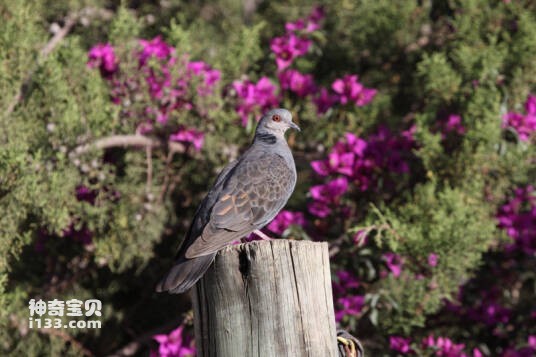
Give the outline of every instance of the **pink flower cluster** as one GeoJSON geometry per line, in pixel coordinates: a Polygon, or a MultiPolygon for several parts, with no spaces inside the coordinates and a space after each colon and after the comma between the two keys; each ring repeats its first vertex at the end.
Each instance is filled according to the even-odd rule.
{"type": "Polygon", "coordinates": [[[296,69],[290,68],[296,58],[303,56],[308,53],[313,43],[310,34],[320,28],[320,23],[324,16],[322,7],[315,7],[312,12],[307,18],[287,23],[285,27],[286,31],[284,36],[273,38],[270,45],[276,59],[279,88],[266,77],[261,77],[257,83],[246,80],[235,81],[232,85],[237,97],[236,110],[240,117],[243,126],[247,125],[251,114],[255,114],[258,119],[263,111],[277,106],[281,100],[282,91],[291,92],[299,98],[311,97],[317,108],[318,113],[323,114],[337,103],[344,104],[352,103],[360,107],[367,104],[375,97],[377,90],[366,88],[358,81],[358,75],[349,75],[335,81],[332,86],[333,92],[317,86],[312,75],[302,73],[296,69]]]}
{"type": "Polygon", "coordinates": [[[248,80],[238,81],[233,82],[232,86],[236,93],[238,100],[236,110],[240,117],[242,125],[246,126],[248,122],[250,114],[255,113],[258,117],[263,112],[279,105],[279,98],[277,94],[277,87],[266,77],[261,77],[257,83],[254,83],[248,80]]]}
{"type": "Polygon", "coordinates": [[[534,357],[536,354],[536,335],[529,335],[527,341],[527,346],[519,348],[510,348],[505,351],[502,356],[503,357],[534,357]]]}
{"type": "Polygon", "coordinates": [[[525,108],[526,114],[523,114],[515,112],[509,112],[503,117],[503,121],[502,128],[512,128],[518,133],[519,140],[524,141],[528,141],[533,133],[536,131],[536,95],[529,95],[525,103],[525,108]]]}
{"type": "Polygon", "coordinates": [[[528,255],[533,255],[536,251],[536,197],[534,187],[530,185],[529,186],[518,188],[514,191],[514,197],[505,204],[501,206],[497,214],[498,226],[506,231],[507,234],[512,238],[514,242],[506,247],[506,251],[519,250],[528,255]]]}
{"type": "Polygon", "coordinates": [[[190,336],[184,334],[184,326],[181,325],[177,328],[168,334],[159,334],[152,337],[159,343],[158,351],[151,351],[150,357],[193,357],[196,353],[193,340],[190,336]]]}
{"type": "Polygon", "coordinates": [[[428,265],[431,267],[436,267],[439,261],[439,255],[435,253],[430,253],[427,258],[428,265]]]}
{"type": "Polygon", "coordinates": [[[390,349],[397,352],[398,352],[402,354],[408,354],[413,352],[413,351],[410,345],[411,345],[411,340],[410,338],[406,338],[399,336],[391,336],[389,337],[390,349]]]}
{"type": "Polygon", "coordinates": [[[169,140],[172,141],[181,142],[185,144],[191,144],[196,151],[200,151],[204,143],[204,133],[193,129],[185,129],[183,128],[175,133],[170,135],[169,140]]]}
{"type": "Polygon", "coordinates": [[[309,17],[285,24],[286,32],[284,36],[274,38],[271,42],[271,48],[276,58],[278,77],[281,89],[289,91],[301,99],[311,95],[319,114],[324,114],[337,103],[342,105],[351,104],[363,106],[371,102],[378,90],[364,87],[358,80],[358,75],[347,75],[334,81],[331,87],[332,91],[317,86],[312,75],[302,73],[295,69],[289,68],[296,58],[306,55],[314,42],[309,38],[311,33],[321,28],[320,23],[325,16],[322,7],[315,7],[309,17]]]}
{"type": "Polygon", "coordinates": [[[322,7],[315,7],[309,17],[305,19],[300,19],[295,22],[286,23],[286,32],[283,36],[272,39],[270,46],[274,54],[275,54],[278,71],[281,71],[289,67],[295,59],[306,54],[309,50],[312,44],[312,40],[307,35],[319,29],[321,20],[324,18],[324,13],[322,7]]]}
{"type": "Polygon", "coordinates": [[[175,63],[174,57],[175,53],[175,49],[162,40],[161,36],[157,36],[151,40],[142,39],[138,41],[142,49],[139,54],[139,62],[142,67],[146,65],[148,61],[152,58],[156,58],[160,60],[166,60],[175,63]]]}
{"type": "Polygon", "coordinates": [[[299,212],[294,212],[286,210],[283,210],[268,224],[267,229],[270,231],[279,235],[282,235],[290,226],[294,225],[304,227],[306,223],[306,221],[303,213],[299,212]]]}
{"type": "Polygon", "coordinates": [[[88,54],[89,59],[87,64],[89,68],[99,68],[101,75],[105,78],[109,79],[117,72],[118,68],[118,60],[115,55],[113,47],[108,43],[106,44],[98,44],[91,48],[88,54]]]}
{"type": "Polygon", "coordinates": [[[466,129],[462,123],[462,116],[455,114],[450,114],[446,119],[439,122],[441,133],[442,138],[445,139],[449,134],[453,133],[458,135],[462,135],[466,133],[466,129]]]}
{"type": "Polygon", "coordinates": [[[507,324],[510,320],[511,310],[497,303],[493,302],[485,302],[483,301],[480,307],[469,312],[468,316],[474,320],[482,322],[489,326],[494,326],[498,324],[507,324]]]}
{"type": "Polygon", "coordinates": [[[471,321],[484,324],[495,337],[499,337],[502,335],[503,327],[510,322],[512,314],[512,310],[501,305],[500,301],[502,293],[496,286],[489,286],[484,290],[478,291],[478,296],[475,300],[464,299],[464,287],[459,287],[458,300],[463,302],[445,302],[446,312],[450,314],[454,313],[460,320],[471,321]]]}
{"type": "Polygon", "coordinates": [[[140,40],[141,50],[138,55],[141,72],[144,73],[145,79],[149,87],[150,94],[156,105],[156,119],[161,124],[167,124],[169,112],[178,109],[190,110],[193,106],[189,97],[189,89],[194,81],[197,85],[197,95],[206,96],[212,94],[215,86],[219,81],[221,77],[220,71],[213,69],[206,63],[199,61],[191,62],[185,59],[177,59],[175,48],[164,41],[158,36],[151,40],[140,40]],[[172,73],[180,73],[179,78],[174,78],[172,73]]]}
{"type": "Polygon", "coordinates": [[[309,212],[315,216],[322,218],[327,217],[332,211],[334,209],[340,206],[340,200],[343,195],[348,189],[348,180],[344,177],[340,177],[323,184],[310,187],[310,194],[313,200],[308,206],[309,212]]]}
{"type": "Polygon", "coordinates": [[[189,61],[186,56],[178,58],[174,47],[166,43],[161,37],[158,36],[150,40],[139,40],[140,50],[134,53],[137,59],[139,76],[133,77],[127,77],[120,72],[119,62],[115,55],[113,47],[109,44],[99,44],[90,49],[88,56],[88,68],[99,68],[103,77],[107,79],[111,85],[112,101],[117,104],[123,106],[125,115],[130,118],[141,119],[138,123],[137,132],[144,134],[153,132],[156,128],[166,127],[173,132],[174,128],[179,131],[171,135],[170,140],[174,140],[192,144],[196,150],[200,150],[203,144],[203,133],[193,129],[177,128],[177,123],[169,123],[171,113],[176,110],[191,110],[194,106],[192,98],[191,88],[195,88],[198,96],[203,97],[213,94],[215,87],[220,80],[222,74],[202,61],[189,61]],[[141,112],[137,112],[132,106],[132,102],[138,100],[140,89],[147,87],[149,102],[141,112]]]}
{"type": "Polygon", "coordinates": [[[337,97],[326,88],[320,88],[315,97],[313,101],[316,106],[318,114],[324,114],[337,103],[337,97]]]}
{"type": "MultiPolygon", "coordinates": [[[[424,348],[431,349],[435,351],[435,356],[444,357],[467,357],[468,355],[462,351],[465,347],[465,344],[457,344],[453,342],[453,341],[446,337],[440,337],[434,338],[433,334],[428,336],[428,337],[424,339],[422,343],[424,348]]],[[[483,356],[479,350],[475,349],[473,352],[473,357],[483,356]]]]}
{"type": "MultiPolygon", "coordinates": [[[[439,337],[435,338],[432,334],[423,339],[420,347],[424,350],[428,351],[432,354],[426,354],[427,356],[431,355],[439,357],[484,357],[480,350],[476,348],[473,349],[471,354],[464,353],[465,344],[457,344],[455,343],[447,337],[439,337]]],[[[412,343],[411,338],[406,338],[399,336],[390,336],[389,341],[390,345],[390,349],[404,355],[414,354],[415,352],[411,345],[412,343]]]]}
{"type": "MultiPolygon", "coordinates": [[[[487,288],[478,292],[478,298],[472,303],[465,301],[462,303],[449,302],[446,304],[447,310],[454,313],[462,319],[467,319],[476,322],[484,323],[489,328],[496,337],[500,334],[500,329],[495,329],[500,325],[505,325],[511,321],[512,310],[500,304],[500,300],[502,296],[502,291],[496,286],[488,286],[487,288]]],[[[464,297],[464,287],[459,287],[458,298],[461,301],[464,297]]],[[[500,276],[500,271],[496,273],[500,276]]]]}
{"type": "Polygon", "coordinates": [[[312,75],[308,74],[304,74],[294,69],[287,69],[278,73],[281,89],[290,91],[300,98],[304,98],[312,95],[312,99],[316,106],[318,114],[324,114],[331,108],[337,104],[343,105],[352,104],[361,107],[370,103],[377,93],[376,89],[367,88],[359,82],[357,75],[347,75],[342,78],[336,79],[331,87],[332,91],[322,87],[318,88],[312,75]]]}
{"type": "Polygon", "coordinates": [[[351,133],[346,133],[345,138],[334,145],[326,159],[312,162],[311,165],[316,174],[322,177],[339,176],[339,178],[322,185],[312,187],[310,191],[313,201],[309,208],[311,213],[319,217],[325,217],[330,214],[332,206],[339,203],[339,199],[347,190],[350,181],[361,191],[373,190],[377,189],[378,182],[383,178],[384,184],[390,184],[385,178],[387,173],[405,174],[409,172],[409,163],[408,159],[411,149],[416,145],[413,136],[413,128],[403,132],[399,135],[394,135],[385,127],[380,127],[377,132],[369,136],[367,142],[351,133]]]}
{"type": "Polygon", "coordinates": [[[388,269],[392,274],[395,277],[399,277],[402,271],[403,264],[403,260],[400,256],[396,254],[391,252],[388,252],[383,254],[383,259],[388,269]]]}
{"type": "Polygon", "coordinates": [[[278,74],[280,85],[282,90],[288,90],[296,94],[298,97],[303,98],[316,92],[316,86],[312,75],[308,74],[303,74],[293,69],[288,69],[288,70],[281,72],[278,74]]]}
{"type": "Polygon", "coordinates": [[[357,75],[347,75],[334,81],[331,87],[332,92],[325,88],[318,88],[312,75],[308,74],[303,74],[296,70],[292,69],[288,69],[278,74],[280,85],[283,90],[288,90],[301,98],[309,96],[313,96],[313,101],[317,107],[317,111],[320,115],[325,113],[336,104],[344,105],[351,104],[361,107],[370,103],[377,93],[376,89],[367,88],[359,82],[357,75]]]}
{"type": "Polygon", "coordinates": [[[342,78],[334,81],[332,88],[336,95],[338,102],[343,105],[351,103],[361,107],[371,102],[377,93],[376,89],[365,88],[358,80],[358,75],[347,75],[342,78]]]}
{"type": "Polygon", "coordinates": [[[359,282],[353,274],[348,271],[342,270],[336,273],[337,276],[337,280],[333,282],[333,291],[335,302],[335,313],[336,321],[339,322],[346,316],[354,316],[360,313],[365,303],[365,297],[361,295],[357,294],[357,290],[360,286],[359,282]]]}

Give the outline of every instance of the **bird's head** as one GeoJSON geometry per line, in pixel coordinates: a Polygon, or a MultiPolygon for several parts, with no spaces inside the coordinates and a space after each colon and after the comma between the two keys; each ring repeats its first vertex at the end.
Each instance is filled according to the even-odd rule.
{"type": "Polygon", "coordinates": [[[274,135],[279,137],[283,137],[285,132],[290,128],[300,131],[299,126],[295,124],[292,120],[292,116],[291,112],[285,109],[280,108],[278,109],[274,109],[269,111],[262,117],[257,126],[256,133],[257,135],[262,134],[274,135]]]}

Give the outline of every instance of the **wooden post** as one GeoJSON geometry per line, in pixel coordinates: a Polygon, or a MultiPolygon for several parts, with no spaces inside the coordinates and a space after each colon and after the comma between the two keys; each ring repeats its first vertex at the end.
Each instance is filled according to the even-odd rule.
{"type": "Polygon", "coordinates": [[[197,283],[193,290],[196,344],[199,357],[254,357],[308,356],[337,357],[338,353],[327,243],[283,240],[272,240],[229,246],[218,253],[213,264],[202,279],[197,283]]]}

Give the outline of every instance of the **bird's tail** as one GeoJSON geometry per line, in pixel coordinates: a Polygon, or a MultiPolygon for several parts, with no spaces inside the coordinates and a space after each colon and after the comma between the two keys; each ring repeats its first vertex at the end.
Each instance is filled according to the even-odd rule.
{"type": "Polygon", "coordinates": [[[167,274],[158,284],[156,288],[157,293],[167,291],[170,293],[178,294],[183,293],[190,289],[204,274],[209,267],[215,257],[216,253],[211,254],[190,259],[186,259],[185,257],[181,257],[170,270],[167,274]]]}

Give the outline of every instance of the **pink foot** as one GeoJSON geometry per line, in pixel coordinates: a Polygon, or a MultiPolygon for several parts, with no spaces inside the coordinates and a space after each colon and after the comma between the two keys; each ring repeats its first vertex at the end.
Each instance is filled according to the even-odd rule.
{"type": "Polygon", "coordinates": [[[256,230],[252,232],[254,233],[258,236],[263,240],[272,240],[275,238],[272,238],[266,235],[266,234],[259,230],[256,230]]]}

